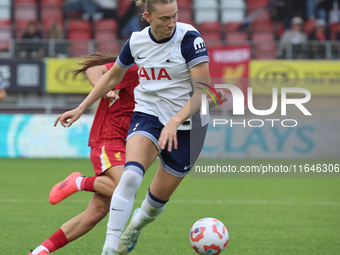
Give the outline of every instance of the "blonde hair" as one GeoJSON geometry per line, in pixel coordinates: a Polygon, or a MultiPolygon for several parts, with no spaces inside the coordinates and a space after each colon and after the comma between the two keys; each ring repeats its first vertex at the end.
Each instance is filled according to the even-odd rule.
{"type": "Polygon", "coordinates": [[[170,4],[176,1],[177,0],[134,0],[137,6],[144,6],[146,12],[148,12],[151,16],[151,14],[154,10],[154,6],[157,4],[170,4]]]}

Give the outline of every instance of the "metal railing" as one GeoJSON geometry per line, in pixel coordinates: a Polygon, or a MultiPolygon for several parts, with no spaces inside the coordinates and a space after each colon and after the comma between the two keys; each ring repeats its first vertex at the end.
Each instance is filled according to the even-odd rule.
{"type": "MultiPolygon", "coordinates": [[[[109,53],[119,53],[125,42],[125,40],[108,41],[90,40],[60,40],[42,39],[37,41],[33,40],[13,39],[9,41],[0,39],[0,57],[5,58],[32,58],[55,57],[79,57],[85,55],[91,54],[97,51],[109,53]]],[[[257,42],[251,41],[205,41],[209,48],[210,45],[248,45],[251,47],[253,59],[325,59],[329,60],[334,59],[340,59],[340,42],[336,41],[314,42],[314,41],[303,44],[296,45],[292,44],[288,44],[281,48],[280,47],[279,41],[261,41],[257,42]]]]}

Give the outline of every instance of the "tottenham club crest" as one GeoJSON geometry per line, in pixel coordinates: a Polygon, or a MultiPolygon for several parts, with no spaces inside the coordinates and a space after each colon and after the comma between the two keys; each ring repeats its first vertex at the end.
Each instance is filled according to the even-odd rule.
{"type": "Polygon", "coordinates": [[[197,37],[194,42],[194,46],[196,51],[196,54],[200,54],[199,53],[207,51],[205,43],[201,37],[197,37]]]}

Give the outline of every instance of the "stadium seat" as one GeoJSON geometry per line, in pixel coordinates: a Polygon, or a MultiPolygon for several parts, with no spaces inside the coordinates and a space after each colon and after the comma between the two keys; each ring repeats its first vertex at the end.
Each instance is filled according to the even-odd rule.
{"type": "Polygon", "coordinates": [[[102,52],[110,54],[119,54],[120,50],[120,48],[118,44],[114,42],[106,43],[108,42],[97,41],[96,47],[96,51],[98,52],[102,52]]]}
{"type": "Polygon", "coordinates": [[[178,9],[187,8],[191,9],[192,8],[192,4],[190,0],[179,0],[181,1],[177,1],[178,7],[178,9]]]}
{"type": "Polygon", "coordinates": [[[253,32],[252,36],[252,40],[255,42],[270,42],[274,41],[274,36],[272,32],[253,32]]]}
{"type": "MultiPolygon", "coordinates": [[[[268,10],[266,10],[261,12],[260,12],[258,16],[255,17],[254,22],[266,22],[271,21],[271,18],[268,10]]],[[[247,13],[249,14],[253,12],[252,10],[251,12],[247,13]]]]}
{"type": "Polygon", "coordinates": [[[236,31],[238,32],[230,32],[226,33],[226,39],[227,43],[233,43],[231,44],[240,43],[248,43],[248,34],[245,32],[240,32],[236,31]]]}
{"type": "Polygon", "coordinates": [[[54,9],[54,8],[46,8],[41,10],[41,20],[51,19],[58,20],[62,20],[63,14],[61,9],[59,8],[54,9]]]}
{"type": "Polygon", "coordinates": [[[230,31],[239,31],[239,29],[242,24],[242,22],[228,22],[225,26],[225,31],[226,33],[230,31]]]}
{"type": "Polygon", "coordinates": [[[93,39],[98,40],[105,41],[109,42],[115,40],[117,40],[117,34],[115,33],[98,32],[97,32],[95,34],[95,38],[93,39]]]}
{"type": "Polygon", "coordinates": [[[131,4],[131,0],[119,0],[118,3],[118,18],[121,18],[126,12],[129,8],[131,4]]]}
{"type": "Polygon", "coordinates": [[[331,38],[332,40],[336,40],[336,35],[339,31],[339,24],[337,23],[333,23],[330,27],[331,38]]]}
{"type": "Polygon", "coordinates": [[[15,20],[22,19],[34,20],[37,19],[37,4],[35,0],[15,0],[14,5],[14,14],[15,20]]]}
{"type": "Polygon", "coordinates": [[[84,33],[91,34],[91,25],[89,21],[75,19],[71,19],[70,21],[69,19],[68,29],[68,33],[69,35],[75,32],[80,32],[84,33]]]}
{"type": "Polygon", "coordinates": [[[221,20],[222,24],[225,24],[229,22],[242,22],[244,20],[245,16],[245,11],[240,10],[238,11],[234,11],[226,9],[224,10],[222,10],[221,16],[221,20]]]}
{"type": "Polygon", "coordinates": [[[280,21],[278,22],[277,31],[277,36],[280,37],[283,35],[284,31],[285,31],[284,26],[282,21],[280,21]]]}
{"type": "Polygon", "coordinates": [[[275,58],[276,50],[276,46],[274,43],[274,37],[273,33],[269,32],[254,32],[252,36],[252,40],[254,44],[254,48],[256,57],[256,59],[273,59],[275,58]]]}
{"type": "Polygon", "coordinates": [[[201,33],[202,36],[205,41],[218,41],[222,40],[222,36],[220,32],[212,31],[210,32],[205,32],[201,33]]]}
{"type": "Polygon", "coordinates": [[[10,20],[11,18],[11,1],[9,0],[0,0],[0,20],[10,20]]]}
{"type": "Polygon", "coordinates": [[[40,0],[40,3],[41,7],[62,7],[63,5],[62,0],[40,0]]]}
{"type": "Polygon", "coordinates": [[[89,54],[89,44],[91,37],[90,32],[87,30],[80,31],[82,30],[74,31],[72,29],[70,34],[69,32],[70,46],[70,53],[71,57],[78,57],[89,54]]]}
{"type": "Polygon", "coordinates": [[[0,20],[0,51],[7,50],[9,49],[10,40],[12,39],[12,35],[11,22],[10,20],[0,20]]]}
{"type": "Polygon", "coordinates": [[[89,32],[85,31],[73,31],[73,32],[69,34],[69,39],[72,40],[90,40],[91,38],[91,34],[89,32]]]}
{"type": "Polygon", "coordinates": [[[214,21],[216,22],[204,22],[200,24],[199,29],[200,33],[202,31],[207,31],[205,32],[212,31],[216,31],[220,32],[221,30],[221,23],[218,21],[214,21]]]}
{"type": "Polygon", "coordinates": [[[181,22],[188,23],[192,21],[193,20],[192,9],[185,8],[183,9],[179,9],[178,12],[179,21],[181,22]]]}
{"type": "Polygon", "coordinates": [[[201,23],[199,27],[199,31],[204,39],[204,40],[208,41],[209,40],[214,40],[214,41],[218,40],[222,40],[221,29],[221,25],[219,21],[215,21],[217,22],[205,22],[201,23]]]}
{"type": "Polygon", "coordinates": [[[94,23],[94,27],[95,31],[100,31],[98,30],[104,31],[117,31],[118,27],[117,21],[112,19],[102,19],[104,20],[99,20],[94,23]]]}
{"type": "Polygon", "coordinates": [[[79,42],[70,40],[70,56],[74,58],[76,58],[90,54],[89,53],[89,41],[85,41],[79,42]]]}
{"type": "Polygon", "coordinates": [[[218,21],[219,19],[219,11],[218,2],[215,0],[195,0],[193,4],[194,11],[195,15],[195,20],[196,24],[200,24],[203,22],[211,22],[218,21]]]}
{"type": "Polygon", "coordinates": [[[268,20],[269,21],[254,21],[252,25],[252,31],[264,31],[273,32],[274,30],[274,26],[272,21],[268,20]]]}
{"type": "Polygon", "coordinates": [[[268,42],[265,43],[261,42],[263,43],[258,43],[255,45],[255,49],[256,59],[275,59],[276,57],[276,46],[274,43],[268,42]]]}
{"type": "Polygon", "coordinates": [[[248,0],[247,3],[247,9],[257,9],[262,7],[266,5],[267,3],[268,5],[268,0],[248,0]]]}
{"type": "Polygon", "coordinates": [[[232,10],[237,11],[241,10],[245,10],[246,6],[245,2],[242,0],[223,0],[220,5],[221,9],[227,9],[228,11],[232,10]]]}

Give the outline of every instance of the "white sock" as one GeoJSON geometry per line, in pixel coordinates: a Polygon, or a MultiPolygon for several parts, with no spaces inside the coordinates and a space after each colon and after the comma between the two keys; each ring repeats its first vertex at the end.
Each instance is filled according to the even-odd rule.
{"type": "Polygon", "coordinates": [[[82,176],[78,177],[76,179],[76,184],[79,191],[81,190],[81,182],[84,177],[82,176]]]}
{"type": "Polygon", "coordinates": [[[109,217],[109,221],[107,227],[107,237],[103,248],[104,250],[109,247],[117,251],[119,239],[124,229],[132,210],[135,195],[143,179],[144,169],[142,165],[136,162],[129,162],[125,164],[124,172],[120,181],[113,194],[111,201],[109,217]]]}
{"type": "Polygon", "coordinates": [[[155,220],[164,210],[165,209],[165,205],[167,201],[164,201],[160,202],[160,200],[156,201],[151,198],[152,194],[150,197],[150,193],[149,191],[145,199],[142,204],[141,209],[135,216],[133,219],[132,223],[134,228],[138,230],[142,229],[144,227],[155,220]]]}
{"type": "Polygon", "coordinates": [[[32,253],[32,255],[35,255],[44,250],[46,250],[48,254],[49,252],[49,250],[45,247],[41,245],[37,247],[32,253]]]}

